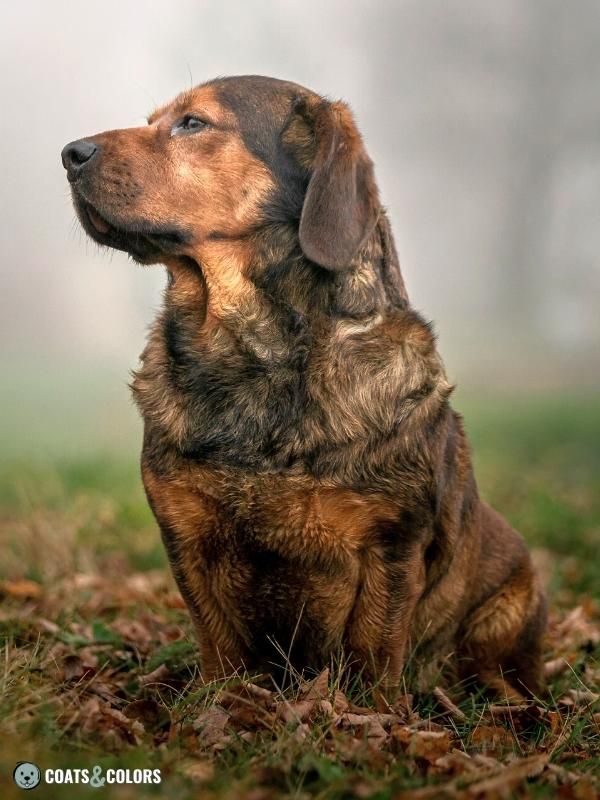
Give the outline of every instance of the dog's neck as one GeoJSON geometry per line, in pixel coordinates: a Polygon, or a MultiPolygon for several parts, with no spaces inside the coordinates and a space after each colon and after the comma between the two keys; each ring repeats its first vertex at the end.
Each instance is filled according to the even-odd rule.
{"type": "Polygon", "coordinates": [[[239,247],[231,243],[210,249],[210,262],[179,264],[167,291],[165,309],[156,322],[132,388],[146,423],[147,437],[160,436],[188,457],[254,469],[279,471],[300,464],[318,473],[338,470],[337,448],[368,447],[372,437],[388,436],[418,408],[432,414],[447,397],[448,387],[430,328],[409,307],[386,220],[383,216],[352,268],[337,272],[324,271],[304,259],[291,232],[280,231],[280,238],[271,236],[270,259],[259,241],[239,247]],[[252,252],[260,258],[261,272],[252,269],[252,262],[245,262],[243,274],[232,274],[232,258],[252,252]],[[339,395],[339,403],[332,409],[328,397],[339,395]]]}
{"type": "Polygon", "coordinates": [[[306,260],[299,247],[296,228],[280,224],[239,239],[216,239],[205,242],[198,250],[195,262],[190,259],[168,261],[170,280],[166,295],[166,314],[173,319],[173,326],[185,327],[188,340],[195,334],[206,343],[217,330],[236,339],[242,348],[252,350],[256,357],[269,360],[274,366],[296,343],[296,337],[302,330],[331,321],[368,324],[373,317],[391,309],[406,308],[408,301],[388,220],[382,209],[376,228],[347,270],[332,272],[322,269],[306,260]]]}

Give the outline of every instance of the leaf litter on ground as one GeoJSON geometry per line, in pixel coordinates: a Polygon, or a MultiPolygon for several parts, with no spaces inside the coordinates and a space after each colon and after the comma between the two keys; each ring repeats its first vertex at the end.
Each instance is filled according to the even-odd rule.
{"type": "MultiPolygon", "coordinates": [[[[322,789],[323,781],[344,787],[339,796],[370,797],[391,786],[397,798],[444,797],[458,798],[522,796],[533,785],[544,786],[564,797],[595,797],[598,789],[596,765],[600,764],[600,669],[597,659],[600,629],[598,609],[588,601],[566,612],[552,612],[546,669],[552,693],[548,701],[512,704],[465,695],[459,686],[435,686],[424,701],[404,692],[389,706],[363,687],[358,692],[336,666],[310,678],[296,675],[283,691],[266,676],[234,675],[226,681],[204,683],[196,665],[198,657],[183,604],[167,575],[157,571],[122,575],[78,574],[45,585],[26,579],[0,582],[0,621],[5,632],[5,661],[22,665],[21,675],[15,665],[15,692],[28,693],[23,683],[36,672],[30,694],[41,694],[62,740],[76,747],[92,747],[115,754],[131,748],[178,755],[169,768],[218,798],[224,769],[239,786],[240,799],[261,788],[265,797],[293,796],[293,781],[310,797],[311,781],[322,789]],[[341,771],[327,772],[323,764],[338,765],[341,771]],[[304,766],[310,753],[318,766],[304,766]]],[[[2,723],[3,730],[22,735],[36,721],[35,701],[11,706],[2,723]]],[[[4,681],[10,694],[12,681],[8,673],[4,681]]]]}

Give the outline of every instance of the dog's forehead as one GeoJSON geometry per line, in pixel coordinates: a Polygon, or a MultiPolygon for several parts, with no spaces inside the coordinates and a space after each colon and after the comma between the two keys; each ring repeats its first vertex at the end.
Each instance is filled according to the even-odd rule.
{"type": "Polygon", "coordinates": [[[288,119],[297,98],[317,95],[304,87],[292,82],[261,76],[250,75],[244,76],[217,78],[206,85],[213,89],[216,97],[221,105],[235,115],[237,126],[248,150],[266,163],[273,164],[282,130],[288,119]]]}
{"type": "Polygon", "coordinates": [[[217,78],[181,93],[170,103],[157,109],[147,118],[150,125],[165,116],[174,117],[194,112],[207,114],[209,120],[238,129],[248,149],[263,160],[271,159],[273,148],[290,113],[295,99],[302,97],[319,97],[315,93],[296,83],[264,76],[248,75],[217,78]]]}
{"type": "Polygon", "coordinates": [[[155,109],[148,117],[148,123],[151,124],[165,117],[174,118],[193,112],[206,114],[211,120],[233,122],[235,117],[220,100],[215,90],[208,85],[203,85],[182,92],[172,101],[155,109]],[[223,117],[230,117],[224,120],[223,117]]]}
{"type": "Polygon", "coordinates": [[[169,112],[182,113],[199,104],[230,110],[239,116],[251,110],[258,110],[267,115],[278,116],[287,112],[293,99],[300,96],[317,96],[315,93],[296,83],[268,77],[247,75],[217,78],[180,93],[174,100],[156,109],[149,117],[149,122],[169,112]]]}
{"type": "Polygon", "coordinates": [[[248,75],[219,78],[215,79],[204,85],[214,89],[223,104],[238,112],[245,112],[256,109],[273,116],[277,116],[287,112],[293,99],[300,96],[314,95],[314,93],[304,87],[292,82],[263,76],[248,75]]]}

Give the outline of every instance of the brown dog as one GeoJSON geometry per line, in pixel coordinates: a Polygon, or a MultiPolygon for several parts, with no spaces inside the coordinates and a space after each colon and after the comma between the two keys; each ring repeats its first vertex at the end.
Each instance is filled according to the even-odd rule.
{"type": "Polygon", "coordinates": [[[320,669],[342,645],[373,679],[397,686],[409,650],[421,664],[438,654],[456,653],[463,677],[473,676],[498,691],[529,695],[542,690],[541,641],[545,625],[545,602],[523,541],[477,494],[463,423],[447,402],[451,391],[430,328],[408,304],[388,221],[379,201],[372,165],[347,105],[330,102],[295,84],[248,75],[215,80],[183,94],[151,115],[148,127],[107,132],[68,144],[62,152],[77,212],[86,231],[100,244],[128,251],[137,262],[166,264],[169,277],[164,309],[154,326],[132,389],[144,419],[143,480],[177,580],[197,628],[204,674],[209,677],[243,667],[272,669],[277,643],[296,667],[320,669]]]}

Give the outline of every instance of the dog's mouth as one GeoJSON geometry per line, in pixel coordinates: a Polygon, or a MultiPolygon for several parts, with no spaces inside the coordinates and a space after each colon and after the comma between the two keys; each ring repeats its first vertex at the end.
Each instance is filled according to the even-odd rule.
{"type": "Polygon", "coordinates": [[[159,226],[143,220],[129,221],[125,223],[116,223],[114,217],[106,215],[79,194],[74,192],[74,200],[79,219],[89,236],[102,245],[127,252],[138,262],[147,264],[157,262],[165,255],[176,255],[181,253],[181,248],[190,240],[185,231],[174,226],[164,225],[159,226]]]}
{"type": "Polygon", "coordinates": [[[86,211],[91,223],[97,232],[101,235],[107,234],[111,229],[111,225],[90,205],[87,206],[86,211]]]}

